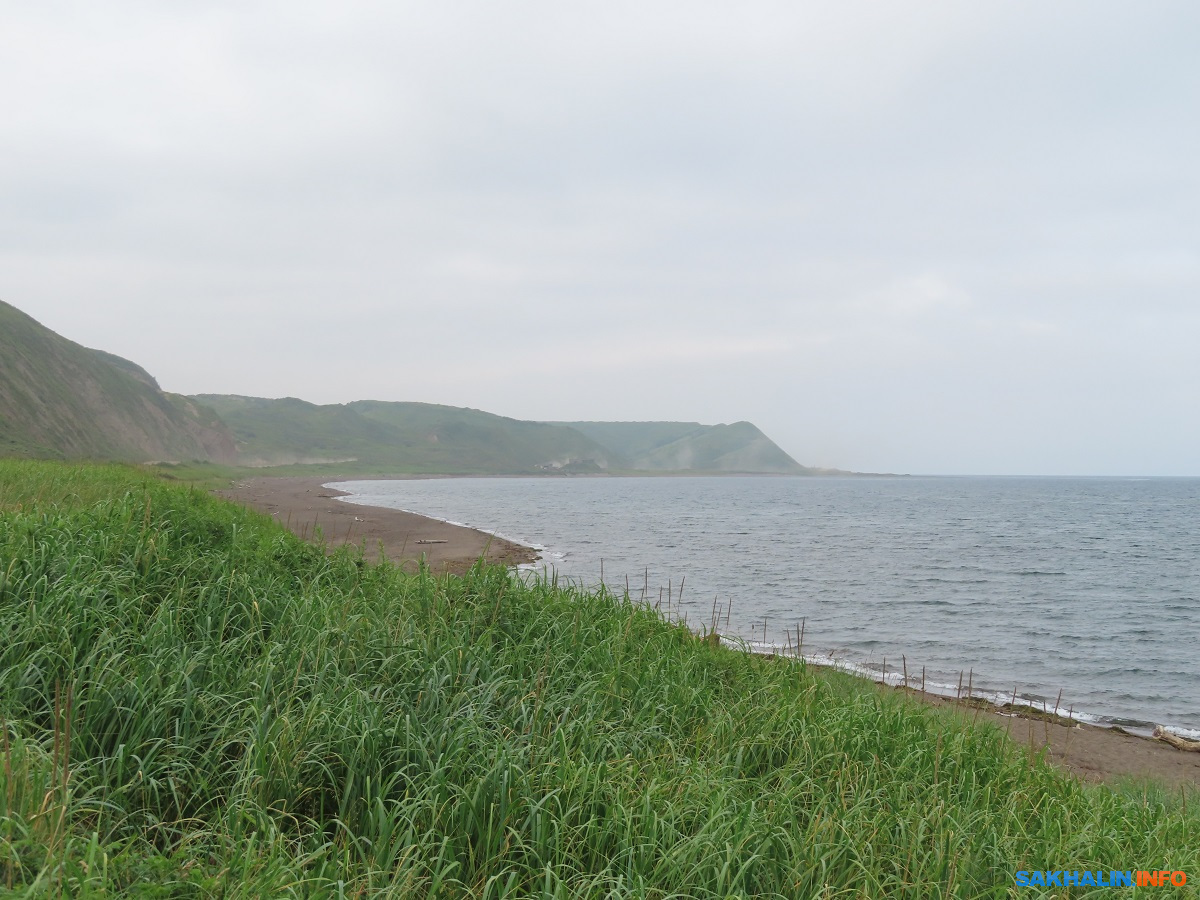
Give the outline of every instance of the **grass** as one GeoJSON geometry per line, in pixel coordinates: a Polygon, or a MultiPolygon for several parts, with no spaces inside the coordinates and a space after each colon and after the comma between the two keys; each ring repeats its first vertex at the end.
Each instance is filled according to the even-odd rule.
{"type": "MultiPolygon", "coordinates": [[[[409,575],[345,549],[328,556],[263,517],[132,469],[2,461],[0,472],[0,890],[16,896],[141,896],[648,897],[1008,897],[1016,870],[1170,868],[1200,878],[1200,815],[1167,793],[1087,787],[1030,757],[987,726],[975,727],[855,679],[718,648],[625,598],[479,565],[462,578],[409,575]]],[[[1194,896],[1194,884],[1154,895],[1194,896]]]]}

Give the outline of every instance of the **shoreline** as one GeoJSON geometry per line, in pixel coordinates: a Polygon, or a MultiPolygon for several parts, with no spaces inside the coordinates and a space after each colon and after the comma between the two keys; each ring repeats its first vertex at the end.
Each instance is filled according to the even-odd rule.
{"type": "MultiPolygon", "coordinates": [[[[1112,720],[1061,703],[1061,694],[1057,705],[1052,705],[1048,700],[1034,699],[1025,694],[987,690],[972,686],[969,676],[955,687],[953,681],[921,685],[921,678],[909,678],[904,670],[891,667],[881,670],[870,663],[850,662],[830,654],[803,654],[808,664],[860,677],[897,690],[907,690],[962,705],[981,705],[1035,720],[1050,719],[1124,733],[1143,738],[1152,738],[1158,729],[1185,741],[1200,743],[1193,735],[1197,729],[1150,721],[1112,720]]],[[[764,655],[795,657],[795,651],[789,646],[766,644],[752,639],[746,642],[748,651],[764,655]]],[[[746,640],[739,635],[723,636],[733,641],[746,640]]]]}
{"type": "Polygon", "coordinates": [[[434,573],[462,574],[481,558],[511,567],[536,562],[539,554],[534,549],[476,529],[455,525],[414,513],[347,502],[338,498],[352,495],[324,485],[349,479],[325,476],[257,476],[236,483],[232,488],[215,492],[219,496],[264,513],[304,539],[314,539],[319,532],[327,546],[334,547],[350,544],[363,547],[365,556],[375,562],[382,556],[409,572],[416,570],[422,557],[434,573]]]}
{"type": "MultiPolygon", "coordinates": [[[[971,723],[987,722],[1005,731],[1016,744],[1036,752],[1045,750],[1047,761],[1087,782],[1104,783],[1127,779],[1153,779],[1172,789],[1200,789],[1200,753],[1183,751],[1151,736],[1134,733],[1118,726],[1092,724],[1068,717],[1063,711],[1053,712],[1022,704],[999,704],[981,697],[944,695],[900,682],[893,683],[860,671],[850,671],[836,664],[805,656],[803,660],[806,665],[870,681],[880,690],[902,692],[914,700],[935,708],[955,711],[959,717],[971,723]]],[[[762,655],[793,661],[798,658],[791,653],[747,650],[762,655]]]]}
{"type": "MultiPolygon", "coordinates": [[[[385,558],[408,571],[415,571],[422,556],[434,573],[461,574],[486,553],[486,560],[514,567],[539,561],[537,550],[482,531],[409,512],[342,501],[349,493],[324,486],[338,481],[367,480],[360,477],[255,476],[215,494],[271,516],[304,539],[312,539],[319,529],[327,546],[336,547],[348,543],[363,547],[369,559],[385,558]]],[[[1050,762],[1088,782],[1151,778],[1173,789],[1200,788],[1200,754],[1179,750],[1161,741],[1116,729],[1043,714],[1037,709],[1008,711],[979,697],[956,699],[871,679],[882,689],[903,691],[930,706],[955,708],[972,722],[983,720],[1004,729],[1017,744],[1038,751],[1044,748],[1050,762]]],[[[408,480],[404,476],[377,477],[368,480],[408,480]]],[[[806,660],[807,664],[825,668],[820,662],[806,660]]]]}

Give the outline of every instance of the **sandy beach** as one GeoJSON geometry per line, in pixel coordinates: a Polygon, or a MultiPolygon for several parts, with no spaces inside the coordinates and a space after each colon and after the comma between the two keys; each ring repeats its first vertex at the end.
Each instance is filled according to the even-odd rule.
{"type": "MultiPolygon", "coordinates": [[[[303,538],[312,539],[318,532],[331,547],[349,543],[365,547],[370,559],[382,552],[390,561],[413,571],[422,557],[434,572],[460,574],[481,557],[507,565],[536,562],[538,554],[530,548],[475,530],[396,510],[352,504],[336,499],[345,493],[322,486],[339,478],[257,477],[241,482],[219,495],[270,515],[303,538]]],[[[1046,751],[1049,760],[1088,781],[1152,778],[1173,789],[1200,787],[1200,753],[1181,751],[1159,741],[1115,730],[1037,716],[1013,715],[992,706],[961,705],[961,715],[973,721],[990,721],[1005,730],[1020,745],[1046,751]]],[[[954,700],[910,692],[935,706],[954,705],[954,700]]]]}
{"type": "Polygon", "coordinates": [[[300,477],[257,477],[240,482],[219,495],[269,515],[305,539],[313,539],[318,533],[330,547],[351,544],[364,547],[368,558],[377,560],[381,551],[389,561],[413,572],[423,557],[433,572],[460,574],[481,558],[511,566],[535,562],[539,556],[531,548],[476,530],[397,510],[352,504],[338,499],[347,493],[322,486],[339,479],[300,477]]]}

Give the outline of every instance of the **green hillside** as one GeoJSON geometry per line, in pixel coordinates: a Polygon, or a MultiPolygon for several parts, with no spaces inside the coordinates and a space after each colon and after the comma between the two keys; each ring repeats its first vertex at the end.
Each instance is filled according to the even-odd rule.
{"type": "Polygon", "coordinates": [[[571,428],[509,418],[475,410],[419,403],[359,401],[349,406],[372,421],[393,427],[409,435],[411,440],[436,445],[447,444],[446,453],[461,454],[462,463],[487,460],[508,467],[527,467],[530,462],[538,469],[581,471],[601,471],[626,465],[625,459],[571,428]]]}
{"type": "Polygon", "coordinates": [[[54,333],[11,305],[0,302],[0,456],[28,456],[71,459],[92,458],[137,461],[198,459],[231,462],[235,453],[231,436],[213,412],[187,398],[161,391],[152,376],[135,364],[105,352],[85,348],[54,333]]]}
{"type": "Polygon", "coordinates": [[[396,472],[478,474],[527,474],[543,472],[598,472],[623,465],[625,461],[573,429],[512,419],[476,410],[413,402],[360,401],[343,405],[317,405],[293,398],[271,399],[221,395],[201,395],[195,399],[216,410],[236,437],[240,462],[246,465],[284,465],[332,462],[396,472]]]}
{"type": "Polygon", "coordinates": [[[253,467],[310,466],[336,467],[339,473],[512,474],[596,474],[605,472],[811,474],[749,422],[710,426],[692,422],[596,422],[552,423],[517,420],[477,410],[416,402],[361,401],[322,406],[293,398],[274,399],[210,394],[190,398],[163,392],[152,375],[137,364],[104,351],[88,349],[54,333],[14,307],[0,302],[0,456],[176,462],[196,460],[253,467]]]}
{"type": "Polygon", "coordinates": [[[584,421],[555,423],[575,429],[630,461],[637,460],[660,447],[683,438],[701,433],[708,427],[696,422],[651,421],[647,422],[605,422],[584,421]]]}
{"type": "Polygon", "coordinates": [[[272,399],[206,394],[194,398],[217,412],[236,437],[240,463],[247,465],[341,464],[352,469],[421,473],[498,474],[636,472],[696,472],[766,474],[811,474],[749,422],[710,426],[684,422],[551,423],[517,420],[477,410],[414,402],[359,401],[338,405],[317,405],[293,398],[272,399]]]}
{"type": "Polygon", "coordinates": [[[632,468],[647,471],[694,471],[760,474],[816,474],[816,470],[800,465],[749,421],[710,426],[684,422],[570,422],[558,423],[576,430],[630,461],[632,468]]]}

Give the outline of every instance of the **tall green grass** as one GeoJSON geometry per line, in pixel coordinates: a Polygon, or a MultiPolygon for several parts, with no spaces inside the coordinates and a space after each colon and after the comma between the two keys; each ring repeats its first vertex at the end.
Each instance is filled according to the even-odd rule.
{"type": "Polygon", "coordinates": [[[1016,870],[1173,868],[1200,882],[1200,816],[1172,797],[1086,787],[1015,748],[992,729],[945,717],[857,680],[719,648],[626,599],[480,565],[461,578],[405,573],[344,549],[329,557],[261,516],[129,470],[5,462],[0,469],[0,892],[31,896],[733,897],[1013,897],[1016,870]]]}

